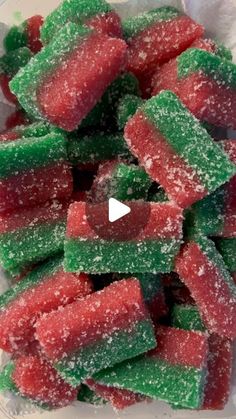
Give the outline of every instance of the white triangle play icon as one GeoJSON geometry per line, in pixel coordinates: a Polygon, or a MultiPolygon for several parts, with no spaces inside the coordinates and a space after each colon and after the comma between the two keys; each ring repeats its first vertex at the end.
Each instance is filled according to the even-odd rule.
{"type": "Polygon", "coordinates": [[[120,219],[130,213],[131,211],[130,207],[113,198],[110,198],[109,201],[109,221],[112,223],[120,219]]]}

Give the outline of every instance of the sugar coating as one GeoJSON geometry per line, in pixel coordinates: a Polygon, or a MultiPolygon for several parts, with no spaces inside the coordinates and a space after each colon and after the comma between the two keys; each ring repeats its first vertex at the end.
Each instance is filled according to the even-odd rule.
{"type": "Polygon", "coordinates": [[[48,43],[52,38],[66,23],[71,21],[81,25],[84,21],[94,16],[101,14],[107,13],[112,11],[111,5],[104,0],[95,0],[91,1],[85,0],[64,0],[52,13],[47,16],[41,30],[41,38],[44,44],[48,43]]]}
{"type": "Polygon", "coordinates": [[[224,261],[228,268],[230,272],[234,273],[236,270],[236,262],[235,258],[236,246],[236,238],[228,238],[224,239],[219,239],[216,241],[216,245],[224,260],[224,261]]]}
{"type": "Polygon", "coordinates": [[[100,406],[104,405],[108,402],[105,400],[97,394],[87,386],[83,384],[80,387],[77,397],[78,401],[91,404],[91,405],[100,406]]]}
{"type": "Polygon", "coordinates": [[[136,112],[139,107],[143,104],[143,100],[140,98],[134,95],[125,95],[124,97],[120,99],[117,111],[117,124],[119,129],[122,130],[125,126],[128,121],[136,112]]]}
{"type": "Polygon", "coordinates": [[[30,50],[26,47],[23,47],[10,52],[9,52],[1,57],[0,58],[0,74],[6,74],[12,78],[18,72],[20,68],[25,66],[30,60],[33,56],[30,50]]]}
{"type": "Polygon", "coordinates": [[[175,304],[172,310],[172,323],[173,327],[174,327],[186,330],[192,330],[204,332],[206,329],[200,316],[197,306],[182,304],[175,304]]]}

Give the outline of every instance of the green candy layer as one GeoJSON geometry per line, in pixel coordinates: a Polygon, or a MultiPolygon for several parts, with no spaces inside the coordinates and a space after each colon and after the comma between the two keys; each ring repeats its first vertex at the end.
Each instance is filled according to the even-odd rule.
{"type": "Polygon", "coordinates": [[[90,389],[86,385],[82,384],[78,393],[77,400],[81,402],[88,403],[97,406],[105,405],[107,402],[107,401],[100,397],[96,395],[96,393],[90,389]]]}
{"type": "Polygon", "coordinates": [[[62,130],[51,125],[46,122],[36,122],[29,125],[23,126],[18,126],[12,131],[19,133],[20,136],[24,138],[35,137],[37,137],[36,138],[45,136],[51,132],[63,134],[62,130]]]}
{"type": "Polygon", "coordinates": [[[13,287],[8,290],[0,296],[0,309],[4,308],[11,302],[17,298],[20,294],[41,282],[44,278],[52,275],[59,270],[62,266],[63,260],[63,256],[59,256],[52,259],[36,268],[31,272],[22,280],[13,287]]]}
{"type": "Polygon", "coordinates": [[[236,174],[236,166],[232,163],[219,145],[215,143],[204,128],[200,124],[198,120],[188,111],[175,94],[170,91],[162,91],[159,95],[148,100],[142,108],[142,110],[149,120],[162,134],[168,143],[179,156],[185,160],[190,167],[196,172],[204,186],[211,193],[223,184],[236,174]]]}
{"type": "Polygon", "coordinates": [[[142,241],[110,242],[102,240],[91,240],[67,239],[65,242],[65,260],[64,265],[66,271],[71,272],[102,273],[118,272],[119,273],[144,273],[148,272],[153,273],[170,273],[174,268],[174,259],[178,252],[180,245],[180,241],[176,240],[154,240],[142,241]]]}
{"type": "Polygon", "coordinates": [[[156,347],[156,342],[152,324],[150,319],[143,320],[135,324],[130,329],[115,332],[92,345],[87,346],[81,349],[80,352],[75,354],[55,365],[56,368],[65,381],[75,387],[77,387],[81,382],[90,377],[96,372],[114,365],[126,359],[134,357],[156,347]]]}
{"type": "Polygon", "coordinates": [[[20,68],[26,66],[27,64],[33,56],[32,52],[27,48],[23,47],[16,50],[9,52],[1,57],[0,58],[0,73],[6,74],[10,77],[13,77],[18,72],[20,68]]]}
{"type": "Polygon", "coordinates": [[[52,74],[57,67],[62,64],[68,55],[92,33],[92,31],[82,26],[81,27],[73,23],[69,23],[61,29],[51,43],[34,56],[26,66],[20,70],[10,83],[10,87],[12,91],[17,97],[20,103],[29,115],[38,119],[45,119],[38,106],[37,99],[37,89],[48,74],[52,74]]]}
{"type": "Polygon", "coordinates": [[[138,15],[134,17],[129,18],[123,22],[123,29],[124,35],[126,39],[132,38],[136,36],[148,27],[158,22],[163,22],[171,20],[176,18],[181,14],[178,10],[173,7],[161,7],[138,15]]]}
{"type": "Polygon", "coordinates": [[[4,269],[9,270],[13,269],[41,261],[62,251],[66,228],[66,220],[63,219],[57,222],[42,224],[30,227],[26,227],[19,230],[0,235],[0,262],[4,269]]]}
{"type": "Polygon", "coordinates": [[[177,58],[178,68],[178,76],[180,79],[188,76],[196,72],[201,71],[207,76],[210,76],[213,80],[217,81],[221,81],[226,87],[228,86],[236,90],[236,65],[231,62],[231,61],[223,59],[216,55],[203,50],[191,48],[186,51],[177,58]]]}
{"type": "Polygon", "coordinates": [[[205,375],[204,371],[191,367],[187,367],[179,365],[172,365],[160,359],[153,357],[144,356],[125,362],[114,367],[96,374],[92,377],[98,382],[106,385],[124,389],[143,394],[152,398],[162,400],[174,404],[181,405],[187,408],[198,408],[201,406],[205,375]]]}
{"type": "Polygon", "coordinates": [[[71,21],[78,24],[82,24],[86,20],[96,15],[112,11],[111,5],[104,0],[65,0],[46,18],[41,30],[41,39],[44,44],[47,44],[52,38],[66,23],[71,21]]]}
{"type": "Polygon", "coordinates": [[[119,102],[118,108],[117,111],[117,123],[118,129],[122,130],[125,126],[128,121],[136,112],[139,107],[143,104],[143,100],[141,98],[134,95],[128,94],[130,95],[125,95],[119,102]]]}
{"type": "Polygon", "coordinates": [[[126,94],[130,94],[138,96],[140,92],[139,89],[139,84],[137,78],[131,73],[125,73],[120,76],[108,87],[106,91],[103,95],[101,99],[87,116],[81,123],[80,128],[94,127],[108,124],[110,128],[117,110],[118,102],[121,97],[126,94]]]}
{"type": "Polygon", "coordinates": [[[110,134],[98,132],[92,135],[80,137],[71,137],[68,142],[68,156],[69,160],[73,165],[77,165],[87,163],[96,163],[108,160],[111,160],[119,156],[122,157],[131,157],[131,155],[122,134],[110,134]]]}
{"type": "Polygon", "coordinates": [[[196,306],[188,305],[182,305],[175,304],[172,310],[172,326],[176,328],[183,329],[189,331],[199,331],[204,332],[206,329],[203,323],[198,309],[196,306]]]}
{"type": "Polygon", "coordinates": [[[43,137],[34,137],[24,138],[14,141],[0,143],[0,159],[1,163],[0,168],[0,178],[6,178],[11,175],[18,174],[18,173],[40,167],[45,167],[58,162],[67,161],[67,145],[65,137],[61,134],[57,134],[52,132],[43,137]]]}
{"type": "Polygon", "coordinates": [[[11,27],[4,39],[3,42],[4,47],[7,53],[8,52],[13,51],[19,48],[27,46],[28,40],[27,34],[26,31],[26,23],[24,22],[23,24],[19,26],[15,26],[11,27]]]}
{"type": "Polygon", "coordinates": [[[230,238],[228,239],[220,239],[216,241],[216,245],[222,256],[226,265],[231,273],[232,273],[236,272],[236,256],[235,258],[236,252],[236,238],[230,238]]]}

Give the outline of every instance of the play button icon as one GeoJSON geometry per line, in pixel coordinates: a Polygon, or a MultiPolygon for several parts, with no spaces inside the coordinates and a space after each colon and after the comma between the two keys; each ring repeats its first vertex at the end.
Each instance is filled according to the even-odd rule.
{"type": "Polygon", "coordinates": [[[109,201],[109,222],[113,223],[129,214],[131,212],[131,208],[128,206],[117,200],[113,198],[110,198],[109,201]]]}

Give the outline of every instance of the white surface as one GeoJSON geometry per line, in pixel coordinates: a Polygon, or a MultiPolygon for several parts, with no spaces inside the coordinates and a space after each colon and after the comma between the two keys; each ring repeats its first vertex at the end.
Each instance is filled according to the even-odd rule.
{"type": "MultiPolygon", "coordinates": [[[[127,0],[122,0],[115,6],[122,17],[135,14],[139,12],[163,5],[175,5],[186,12],[205,26],[209,34],[217,38],[233,50],[235,59],[236,59],[236,0],[127,0]]],[[[209,418],[216,419],[236,419],[236,367],[234,373],[234,392],[226,409],[222,412],[209,412],[173,411],[164,403],[156,402],[149,404],[139,404],[126,410],[119,414],[114,413],[110,407],[101,407],[96,409],[88,405],[80,403],[76,403],[68,408],[49,413],[45,412],[42,413],[38,411],[34,413],[26,414],[27,419],[80,419],[179,419],[205,419],[209,418]]],[[[36,13],[47,15],[59,2],[59,0],[0,0],[0,20],[6,24],[16,24],[36,13]]],[[[18,419],[22,418],[21,413],[26,413],[28,408],[25,404],[17,402],[13,399],[7,399],[0,395],[0,419],[8,418],[10,419],[15,418],[17,414],[18,419]]],[[[4,291],[7,285],[2,275],[2,280],[0,283],[0,292],[4,291]]],[[[5,26],[0,23],[0,44],[1,42],[1,33],[5,26]]],[[[3,112],[0,106],[0,115],[3,112]]]]}
{"type": "Polygon", "coordinates": [[[130,213],[131,211],[130,207],[113,198],[110,198],[109,201],[109,222],[113,223],[114,222],[122,218],[130,213]]]}

